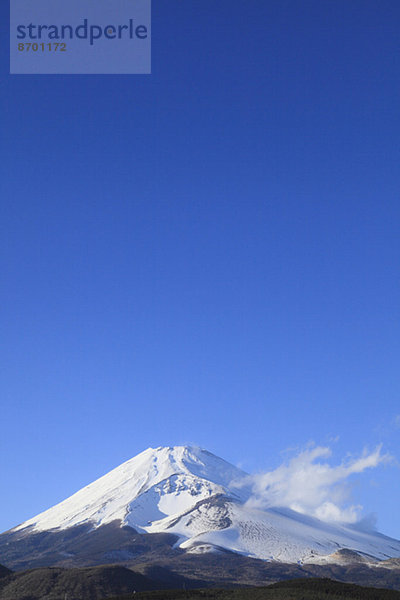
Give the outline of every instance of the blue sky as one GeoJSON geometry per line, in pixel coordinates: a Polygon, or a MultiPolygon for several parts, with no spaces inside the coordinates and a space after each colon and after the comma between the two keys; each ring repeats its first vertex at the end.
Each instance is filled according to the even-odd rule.
{"type": "MultiPolygon", "coordinates": [[[[2,350],[0,459],[3,491],[0,500],[0,527],[2,531],[42,511],[149,446],[196,443],[250,471],[275,469],[292,452],[303,450],[309,441],[333,449],[332,465],[383,443],[382,451],[400,459],[399,346],[400,299],[399,274],[400,51],[399,40],[400,4],[395,0],[278,0],[190,0],[186,2],[153,0],[152,76],[9,76],[8,67],[7,11],[2,2],[1,83],[2,157],[1,196],[2,350]]],[[[379,529],[400,538],[399,470],[395,460],[351,479],[354,502],[377,514],[379,529]]]]}

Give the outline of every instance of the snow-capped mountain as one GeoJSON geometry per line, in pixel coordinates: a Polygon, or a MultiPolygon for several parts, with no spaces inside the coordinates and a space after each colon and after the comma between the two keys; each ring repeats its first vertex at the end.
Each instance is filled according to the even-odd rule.
{"type": "Polygon", "coordinates": [[[173,519],[191,510],[199,502],[221,494],[233,495],[229,492],[229,485],[233,480],[243,477],[244,473],[232,465],[204,450],[185,447],[161,447],[156,449],[150,448],[118,467],[59,504],[20,525],[16,531],[31,526],[36,532],[52,529],[64,529],[90,521],[96,527],[109,523],[117,519],[141,532],[163,531],[169,527],[168,519],[173,519]]]}
{"type": "Polygon", "coordinates": [[[239,488],[234,483],[246,477],[246,473],[203,449],[179,446],[149,449],[123,464],[59,504],[20,525],[7,534],[19,538],[45,532],[67,532],[77,527],[88,526],[93,530],[118,522],[120,527],[130,527],[140,534],[154,534],[167,533],[176,536],[175,547],[191,553],[230,551],[250,557],[289,563],[328,561],[327,557],[342,549],[355,551],[372,559],[384,560],[393,557],[400,557],[400,542],[375,532],[365,532],[353,527],[328,523],[279,507],[262,510],[252,508],[246,503],[251,493],[244,487],[239,488]]]}

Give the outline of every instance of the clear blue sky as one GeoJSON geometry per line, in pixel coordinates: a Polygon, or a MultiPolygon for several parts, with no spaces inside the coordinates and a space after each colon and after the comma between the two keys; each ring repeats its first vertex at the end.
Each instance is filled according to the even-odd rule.
{"type": "MultiPolygon", "coordinates": [[[[400,253],[400,3],[396,0],[153,0],[153,74],[149,76],[8,76],[7,2],[2,2],[1,81],[2,160],[1,191],[1,467],[0,528],[1,532],[52,505],[147,447],[195,442],[250,471],[277,467],[286,448],[302,447],[309,441],[333,447],[334,461],[382,442],[385,450],[400,459],[399,393],[400,253]]],[[[400,538],[399,469],[394,465],[372,471],[355,480],[354,499],[379,515],[378,524],[384,532],[400,538]]]]}

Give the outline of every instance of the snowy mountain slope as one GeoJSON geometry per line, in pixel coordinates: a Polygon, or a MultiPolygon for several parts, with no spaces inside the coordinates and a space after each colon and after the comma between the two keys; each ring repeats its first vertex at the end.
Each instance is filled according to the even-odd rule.
{"type": "Polygon", "coordinates": [[[230,482],[245,475],[242,471],[204,450],[184,447],[162,448],[154,449],[150,448],[126,462],[57,505],[16,527],[14,532],[30,526],[34,531],[43,531],[53,529],[63,529],[89,522],[96,528],[118,519],[141,532],[152,528],[150,523],[169,516],[183,513],[200,501],[217,494],[226,493],[238,499],[240,498],[237,492],[233,495],[228,491],[230,482]]]}
{"type": "Polygon", "coordinates": [[[24,535],[51,530],[62,531],[78,525],[90,525],[95,529],[118,520],[121,525],[128,525],[140,533],[169,533],[177,536],[176,546],[191,553],[215,551],[224,549],[252,557],[283,562],[311,562],[336,553],[341,549],[349,549],[379,560],[400,556],[400,542],[373,532],[362,532],[349,526],[329,524],[286,509],[255,510],[245,505],[250,493],[245,487],[239,491],[231,483],[246,476],[243,471],[202,449],[187,447],[148,449],[62,502],[12,530],[24,535]]]}
{"type": "Polygon", "coordinates": [[[196,545],[208,546],[212,545],[222,547],[252,557],[289,563],[294,562],[316,562],[314,557],[321,556],[326,557],[335,553],[340,549],[351,549],[369,557],[384,560],[391,556],[400,556],[400,542],[391,539],[374,532],[368,533],[355,530],[348,526],[325,523],[285,509],[254,510],[234,502],[225,502],[223,518],[231,523],[226,527],[212,527],[209,518],[210,511],[206,511],[207,519],[202,532],[198,521],[204,521],[204,517],[197,518],[193,513],[183,521],[168,530],[187,537],[181,544],[181,548],[196,550],[196,545]]]}

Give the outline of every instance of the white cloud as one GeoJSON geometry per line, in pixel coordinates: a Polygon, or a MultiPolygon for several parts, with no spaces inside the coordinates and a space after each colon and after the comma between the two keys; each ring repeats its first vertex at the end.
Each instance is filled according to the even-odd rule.
{"type": "Polygon", "coordinates": [[[329,447],[313,446],[302,451],[296,456],[273,471],[253,475],[240,482],[234,482],[237,487],[250,486],[251,494],[248,505],[257,508],[265,508],[273,506],[283,506],[324,520],[351,523],[359,522],[362,505],[346,505],[350,492],[350,484],[349,480],[352,476],[391,460],[390,456],[382,453],[381,445],[371,452],[364,451],[358,458],[350,458],[335,466],[331,466],[328,461],[331,456],[331,451],[329,447]]]}

